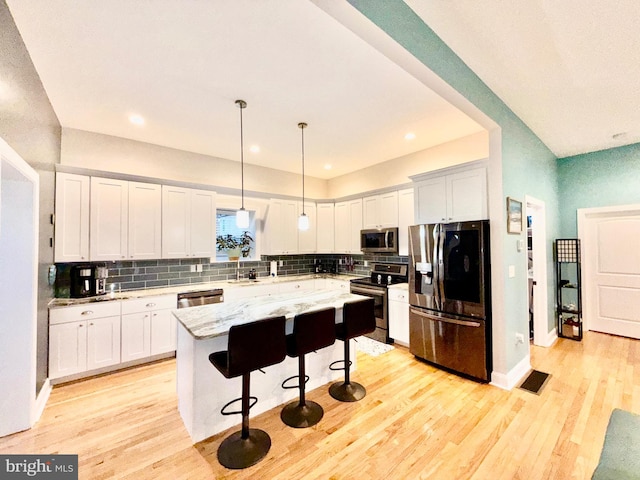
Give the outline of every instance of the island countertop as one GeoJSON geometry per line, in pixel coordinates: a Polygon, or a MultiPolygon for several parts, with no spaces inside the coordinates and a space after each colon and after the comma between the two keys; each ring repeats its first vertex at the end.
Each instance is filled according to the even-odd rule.
{"type": "Polygon", "coordinates": [[[368,297],[335,290],[319,290],[245,298],[217,304],[207,305],[174,310],[173,314],[177,319],[195,339],[206,339],[227,334],[231,326],[250,322],[270,317],[283,315],[289,320],[299,313],[332,307],[340,310],[345,303],[366,299],[368,297]]]}

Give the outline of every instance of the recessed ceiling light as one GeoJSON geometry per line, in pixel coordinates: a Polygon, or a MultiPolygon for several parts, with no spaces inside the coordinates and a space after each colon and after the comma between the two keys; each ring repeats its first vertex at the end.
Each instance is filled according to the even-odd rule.
{"type": "Polygon", "coordinates": [[[129,116],[129,121],[135,125],[140,126],[144,125],[145,121],[143,117],[139,115],[135,114],[133,114],[129,116]]]}
{"type": "Polygon", "coordinates": [[[259,153],[260,151],[260,147],[256,145],[252,145],[254,146],[251,146],[249,150],[250,150],[251,153],[259,153]]]}
{"type": "Polygon", "coordinates": [[[332,167],[332,165],[330,164],[325,164],[324,167],[325,170],[330,170],[332,167]]]}
{"type": "Polygon", "coordinates": [[[404,138],[406,139],[404,140],[411,140],[415,139],[416,135],[414,134],[416,133],[410,132],[406,134],[404,138]]]}

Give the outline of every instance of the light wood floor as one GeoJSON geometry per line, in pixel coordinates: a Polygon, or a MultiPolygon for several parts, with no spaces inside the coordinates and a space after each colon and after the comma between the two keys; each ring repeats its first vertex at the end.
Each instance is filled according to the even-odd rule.
{"type": "Polygon", "coordinates": [[[292,429],[281,424],[278,408],[252,418],[251,425],[266,430],[272,437],[272,449],[260,464],[242,471],[229,471],[217,463],[216,450],[228,431],[193,446],[178,414],[175,393],[174,359],[84,381],[55,387],[40,422],[31,430],[0,439],[0,453],[79,453],[80,479],[200,479],[223,478],[254,479],[538,479],[589,479],[598,461],[610,412],[614,406],[640,413],[640,341],[588,332],[581,343],[561,339],[550,349],[532,347],[532,366],[553,375],[539,396],[516,388],[510,392],[456,377],[418,361],[403,347],[377,357],[358,354],[359,368],[352,378],[366,385],[369,394],[362,401],[350,404],[334,401],[323,387],[309,393],[307,397],[324,405],[325,417],[312,429],[292,429]]]}

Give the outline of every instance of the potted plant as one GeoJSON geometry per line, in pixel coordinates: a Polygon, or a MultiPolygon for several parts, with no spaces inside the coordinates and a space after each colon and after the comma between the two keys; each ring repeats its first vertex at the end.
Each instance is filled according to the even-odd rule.
{"type": "Polygon", "coordinates": [[[229,259],[233,261],[239,260],[240,255],[241,253],[243,258],[249,257],[251,250],[251,243],[253,239],[248,231],[244,231],[239,237],[235,237],[230,234],[224,235],[218,235],[216,238],[217,251],[226,251],[229,259]]]}

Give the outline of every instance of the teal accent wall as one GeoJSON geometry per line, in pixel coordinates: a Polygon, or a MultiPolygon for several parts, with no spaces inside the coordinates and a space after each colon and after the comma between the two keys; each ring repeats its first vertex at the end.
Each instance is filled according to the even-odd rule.
{"type": "Polygon", "coordinates": [[[568,238],[573,238],[577,236],[577,209],[632,204],[640,204],[640,143],[627,146],[593,152],[585,154],[562,158],[558,160],[558,180],[560,196],[560,236],[568,238]]]}
{"type": "MultiPolygon", "coordinates": [[[[553,304],[555,299],[552,241],[559,233],[557,173],[557,158],[538,138],[480,78],[401,0],[348,0],[351,4],[436,74],[459,92],[500,126],[502,134],[503,195],[523,201],[526,194],[545,202],[548,263],[549,332],[555,325],[553,304]]],[[[519,363],[529,353],[525,345],[515,345],[515,333],[528,333],[528,302],[526,262],[523,257],[527,252],[517,252],[517,239],[527,240],[524,235],[509,235],[504,231],[504,251],[491,253],[504,256],[505,262],[503,276],[505,289],[504,302],[505,306],[504,345],[494,345],[494,352],[506,360],[506,371],[498,372],[505,374],[519,363]],[[516,278],[508,278],[508,265],[516,266],[516,278]]]]}

